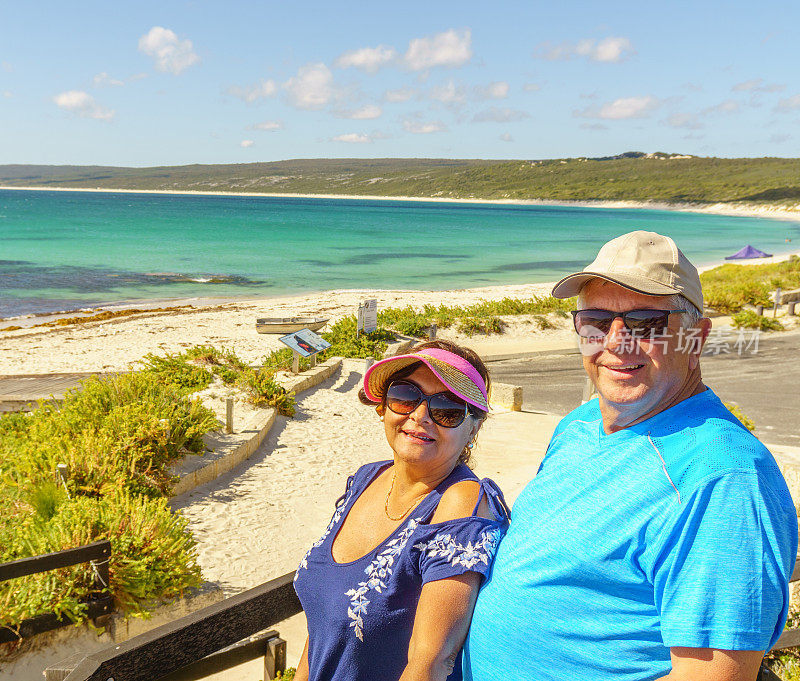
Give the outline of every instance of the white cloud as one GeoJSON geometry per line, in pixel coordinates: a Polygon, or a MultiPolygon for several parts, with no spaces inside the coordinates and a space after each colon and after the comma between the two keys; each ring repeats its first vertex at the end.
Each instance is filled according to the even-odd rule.
{"type": "Polygon", "coordinates": [[[447,127],[440,121],[433,121],[425,122],[408,118],[403,121],[403,128],[408,132],[416,134],[427,134],[445,131],[447,127]]]}
{"type": "Polygon", "coordinates": [[[129,81],[132,82],[144,79],[148,77],[148,73],[138,73],[133,75],[128,78],[129,81]]]}
{"type": "Polygon", "coordinates": [[[477,86],[475,89],[475,96],[479,99],[485,100],[494,99],[503,99],[507,98],[509,91],[509,84],[504,81],[494,81],[485,86],[477,86]]]}
{"type": "Polygon", "coordinates": [[[227,93],[248,103],[252,103],[265,98],[273,96],[277,90],[277,85],[272,79],[266,80],[262,79],[261,81],[250,86],[241,87],[239,86],[232,86],[228,88],[227,93]]]}
{"type": "Polygon", "coordinates": [[[252,140],[243,140],[239,143],[242,148],[249,148],[254,146],[256,143],[252,140]]]}
{"type": "Polygon", "coordinates": [[[192,43],[189,39],[181,40],[172,30],[155,25],[149,32],[141,37],[138,44],[139,50],[155,59],[156,69],[160,71],[170,72],[177,75],[194,64],[200,61],[200,57],[194,52],[192,43]]]}
{"type": "Polygon", "coordinates": [[[61,93],[53,97],[53,100],[58,107],[62,109],[76,114],[82,117],[109,121],[113,119],[115,112],[104,107],[98,104],[91,95],[83,91],[72,90],[61,93]]]}
{"type": "Polygon", "coordinates": [[[541,85],[537,83],[533,82],[528,82],[523,85],[523,90],[527,92],[535,92],[541,90],[541,85]]]}
{"type": "Polygon", "coordinates": [[[3,91],[3,97],[9,99],[13,97],[13,93],[10,91],[3,91]]]}
{"type": "Polygon", "coordinates": [[[335,136],[331,139],[334,141],[355,144],[370,143],[373,141],[370,136],[362,133],[348,133],[335,136]]]}
{"type": "Polygon", "coordinates": [[[662,103],[656,97],[647,96],[620,98],[597,107],[591,107],[574,112],[574,115],[579,117],[596,118],[611,120],[620,120],[646,117],[662,103]]]}
{"type": "Polygon", "coordinates": [[[432,88],[429,95],[432,100],[438,101],[444,104],[455,105],[466,103],[466,96],[465,89],[461,86],[457,86],[452,79],[445,84],[432,88]]]}
{"type": "Polygon", "coordinates": [[[295,107],[303,109],[320,109],[327,105],[333,96],[333,77],[329,68],[324,63],[312,63],[301,67],[296,75],[286,82],[283,87],[287,90],[290,101],[295,107]]]}
{"type": "Polygon", "coordinates": [[[676,113],[669,116],[666,120],[667,125],[677,128],[684,128],[692,130],[700,129],[704,127],[696,114],[686,113],[676,113]]]}
{"type": "Polygon", "coordinates": [[[368,73],[375,73],[382,67],[390,63],[396,59],[397,54],[394,48],[382,45],[372,48],[368,47],[346,52],[339,56],[335,61],[334,65],[339,68],[358,68],[368,73]]]}
{"type": "Polygon", "coordinates": [[[705,115],[707,114],[722,113],[732,113],[738,111],[740,108],[740,104],[733,100],[726,100],[716,105],[703,109],[701,113],[705,115]]]}
{"type": "Polygon", "coordinates": [[[10,73],[14,71],[13,66],[10,62],[6,61],[2,61],[1,63],[0,61],[0,69],[1,67],[4,72],[10,73]]]}
{"type": "Polygon", "coordinates": [[[593,39],[584,39],[574,43],[567,42],[556,45],[548,43],[541,43],[534,56],[552,61],[557,60],[566,60],[576,57],[585,57],[593,61],[611,63],[619,63],[635,53],[631,41],[624,37],[608,37],[598,41],[593,39]]]}
{"type": "Polygon", "coordinates": [[[373,104],[368,104],[356,109],[350,110],[343,110],[336,112],[337,117],[359,120],[367,120],[379,118],[383,114],[381,107],[373,104]]]}
{"type": "Polygon", "coordinates": [[[795,110],[800,109],[800,94],[799,94],[780,100],[777,105],[776,108],[777,111],[791,111],[795,110]]]}
{"type": "Polygon", "coordinates": [[[757,78],[735,84],[731,89],[735,92],[743,92],[770,93],[779,92],[785,89],[785,85],[775,84],[768,84],[761,78],[757,78]]]}
{"type": "Polygon", "coordinates": [[[428,37],[414,39],[410,41],[408,49],[403,59],[406,66],[412,71],[423,71],[435,67],[461,67],[472,58],[471,41],[471,32],[468,28],[460,31],[451,29],[428,37]]]}
{"type": "Polygon", "coordinates": [[[504,133],[499,136],[499,140],[501,141],[508,142],[513,142],[514,138],[508,133],[504,133]]]}
{"type": "Polygon", "coordinates": [[[408,101],[416,95],[416,90],[412,88],[399,88],[401,89],[386,90],[383,96],[384,101],[396,103],[408,101]]]}
{"type": "Polygon", "coordinates": [[[251,129],[255,130],[268,131],[276,131],[282,129],[284,126],[281,121],[269,120],[271,121],[265,121],[252,125],[251,129]]]}
{"type": "Polygon", "coordinates": [[[97,74],[93,77],[93,87],[120,86],[124,85],[124,82],[118,79],[113,78],[106,72],[102,72],[97,74]]]}
{"type": "Polygon", "coordinates": [[[530,117],[530,114],[524,111],[507,108],[491,107],[480,112],[476,113],[472,120],[475,122],[510,122],[519,121],[530,117]]]}

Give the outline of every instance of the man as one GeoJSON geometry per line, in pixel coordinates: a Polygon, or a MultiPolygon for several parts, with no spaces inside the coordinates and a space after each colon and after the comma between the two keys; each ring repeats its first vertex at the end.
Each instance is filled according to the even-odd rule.
{"type": "Polygon", "coordinates": [[[702,316],[703,300],[698,272],[668,237],[638,230],[609,241],[585,270],[562,279],[552,292],[559,299],[579,295],[574,320],[586,371],[599,395],[565,417],[556,428],[536,478],[525,488],[514,506],[510,529],[499,548],[492,572],[479,594],[464,656],[465,679],[628,681],[753,681],[764,652],[777,640],[787,616],[789,579],[797,549],[797,517],[785,483],[769,451],[740,424],[701,380],[699,359],[712,322],[702,316]]]}

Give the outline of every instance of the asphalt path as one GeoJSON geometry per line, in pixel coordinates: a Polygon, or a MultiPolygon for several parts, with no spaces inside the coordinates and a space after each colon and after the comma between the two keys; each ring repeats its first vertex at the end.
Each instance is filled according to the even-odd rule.
{"type": "MultiPolygon", "coordinates": [[[[752,342],[753,334],[747,331],[743,343],[736,345],[736,332],[716,337],[709,350],[701,359],[701,369],[704,382],[718,394],[723,401],[736,403],[756,424],[756,435],[765,442],[800,447],[800,331],[759,335],[757,348],[752,342]]],[[[580,355],[576,352],[535,353],[525,357],[489,362],[492,380],[523,386],[523,410],[563,415],[580,405],[585,381],[580,355]]]]}

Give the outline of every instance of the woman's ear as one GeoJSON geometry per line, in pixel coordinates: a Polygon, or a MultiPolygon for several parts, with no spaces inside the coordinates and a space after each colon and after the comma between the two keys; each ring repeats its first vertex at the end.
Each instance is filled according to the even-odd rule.
{"type": "Polygon", "coordinates": [[[385,413],[385,406],[382,404],[380,404],[375,407],[375,409],[379,416],[383,417],[385,413]]]}

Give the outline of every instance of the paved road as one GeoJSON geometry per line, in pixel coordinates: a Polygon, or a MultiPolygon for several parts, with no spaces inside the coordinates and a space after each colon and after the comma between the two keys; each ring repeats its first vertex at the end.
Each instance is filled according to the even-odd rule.
{"type": "MultiPolygon", "coordinates": [[[[734,336],[730,337],[729,352],[703,356],[701,364],[704,381],[725,401],[738,403],[745,414],[755,421],[757,427],[756,434],[766,442],[800,447],[800,331],[781,333],[761,334],[755,354],[752,346],[739,354],[733,346],[734,336]]],[[[555,414],[565,414],[580,404],[585,379],[579,354],[548,353],[534,355],[524,358],[491,362],[489,366],[494,380],[523,386],[523,409],[555,414]]]]}

